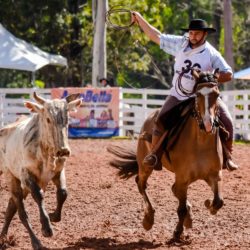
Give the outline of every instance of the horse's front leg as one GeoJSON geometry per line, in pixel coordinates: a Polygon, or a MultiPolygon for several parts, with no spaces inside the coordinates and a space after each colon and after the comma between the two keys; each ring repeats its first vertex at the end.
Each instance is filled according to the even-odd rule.
{"type": "MultiPolygon", "coordinates": [[[[31,242],[34,250],[39,250],[43,249],[42,245],[40,241],[36,236],[34,233],[29,221],[28,216],[25,209],[23,201],[24,197],[23,196],[23,190],[22,190],[20,181],[14,177],[12,179],[12,185],[11,189],[12,199],[13,200],[18,211],[19,217],[23,225],[24,225],[28,232],[31,239],[31,242]]],[[[10,208],[9,220],[12,217],[15,209],[14,206],[11,200],[11,205],[9,202],[10,208]]]]}
{"type": "Polygon", "coordinates": [[[57,188],[57,206],[54,212],[49,214],[50,220],[53,222],[59,222],[61,219],[61,213],[63,205],[67,197],[66,179],[65,176],[65,170],[63,169],[62,171],[56,174],[56,176],[52,179],[57,188]]]}
{"type": "Polygon", "coordinates": [[[179,221],[178,222],[174,232],[173,239],[175,241],[179,241],[184,230],[184,225],[188,228],[192,227],[192,219],[191,206],[187,200],[187,191],[188,185],[185,183],[176,181],[172,187],[172,190],[174,194],[177,198],[179,202],[178,208],[177,211],[179,221]]]}
{"type": "Polygon", "coordinates": [[[215,215],[217,212],[223,205],[224,204],[223,199],[221,193],[222,188],[221,177],[222,174],[221,169],[218,174],[219,175],[212,176],[208,179],[206,181],[211,188],[214,194],[214,196],[213,201],[209,200],[209,199],[205,201],[205,206],[209,209],[211,214],[215,215]]]}
{"type": "Polygon", "coordinates": [[[40,217],[40,221],[42,225],[42,233],[44,237],[51,237],[53,234],[53,230],[51,224],[50,219],[45,209],[44,204],[44,192],[39,186],[36,179],[33,175],[28,173],[27,176],[27,178],[25,180],[26,185],[29,189],[33,198],[37,204],[39,209],[40,217]]]}

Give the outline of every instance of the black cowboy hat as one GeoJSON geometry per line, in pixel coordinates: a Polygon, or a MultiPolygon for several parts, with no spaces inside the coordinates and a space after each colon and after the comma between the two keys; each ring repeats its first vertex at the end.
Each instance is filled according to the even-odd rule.
{"type": "Polygon", "coordinates": [[[209,32],[207,33],[212,33],[216,32],[216,29],[208,27],[206,21],[205,21],[202,19],[194,19],[192,20],[191,20],[188,28],[182,28],[181,30],[185,31],[194,30],[203,30],[209,32]]]}

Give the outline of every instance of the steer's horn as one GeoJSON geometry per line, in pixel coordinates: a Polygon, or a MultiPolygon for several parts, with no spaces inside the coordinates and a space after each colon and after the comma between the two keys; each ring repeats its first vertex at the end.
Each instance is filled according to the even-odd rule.
{"type": "Polygon", "coordinates": [[[33,95],[34,99],[40,104],[42,105],[46,102],[45,99],[44,99],[36,94],[36,92],[34,92],[33,95]]]}
{"type": "Polygon", "coordinates": [[[66,97],[66,100],[69,104],[72,100],[73,101],[79,98],[80,97],[80,93],[77,93],[69,95],[66,97]]]}

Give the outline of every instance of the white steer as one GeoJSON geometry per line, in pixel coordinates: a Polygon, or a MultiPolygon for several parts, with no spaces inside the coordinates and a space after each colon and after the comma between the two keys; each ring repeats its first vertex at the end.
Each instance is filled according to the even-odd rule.
{"type": "Polygon", "coordinates": [[[71,95],[64,99],[46,100],[34,93],[34,98],[37,103],[30,102],[26,102],[25,105],[34,114],[26,119],[22,119],[1,129],[0,132],[0,170],[5,176],[11,194],[5,216],[4,224],[0,236],[3,240],[6,236],[11,221],[17,210],[19,215],[20,220],[27,230],[30,236],[33,249],[42,249],[42,244],[36,236],[31,227],[24,205],[23,201],[30,192],[39,208],[40,216],[40,221],[42,225],[42,232],[45,237],[50,237],[54,234],[51,225],[51,221],[56,222],[61,221],[61,210],[67,196],[65,173],[64,170],[66,158],[70,155],[70,149],[68,143],[68,111],[80,106],[81,104],[81,99],[77,99],[76,95],[71,95]],[[57,188],[57,206],[54,212],[48,215],[44,207],[44,192],[47,185],[51,179],[57,188]]]}

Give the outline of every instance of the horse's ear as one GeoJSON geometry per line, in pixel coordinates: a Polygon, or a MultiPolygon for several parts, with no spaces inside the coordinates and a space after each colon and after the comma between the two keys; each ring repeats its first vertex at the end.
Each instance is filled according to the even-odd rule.
{"type": "Polygon", "coordinates": [[[191,71],[192,77],[193,75],[196,80],[198,79],[200,75],[199,76],[200,71],[196,69],[192,69],[191,71]]]}
{"type": "Polygon", "coordinates": [[[217,79],[219,79],[220,73],[219,72],[219,68],[216,68],[214,72],[214,77],[217,79]]]}

